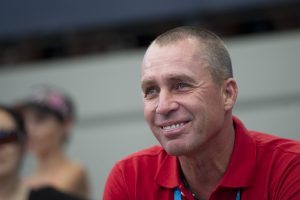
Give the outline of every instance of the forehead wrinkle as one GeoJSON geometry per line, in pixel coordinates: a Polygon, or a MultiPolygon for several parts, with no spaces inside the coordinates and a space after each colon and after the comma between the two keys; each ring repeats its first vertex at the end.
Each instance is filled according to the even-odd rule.
{"type": "MultiPolygon", "coordinates": [[[[178,73],[174,72],[172,72],[165,74],[161,74],[158,78],[164,81],[169,82],[181,80],[184,81],[188,81],[194,83],[195,83],[195,78],[193,74],[189,74],[182,72],[178,73]]],[[[142,83],[141,85],[143,89],[145,86],[153,84],[158,82],[157,77],[151,75],[142,79],[142,83]]]]}
{"type": "Polygon", "coordinates": [[[194,55],[185,55],[187,56],[181,55],[179,58],[178,54],[176,57],[172,55],[168,56],[157,56],[148,58],[146,57],[143,63],[142,68],[147,69],[145,68],[154,67],[158,67],[158,66],[171,64],[172,65],[178,63],[189,63],[196,62],[201,63],[201,59],[202,60],[200,56],[196,54],[192,54],[194,55]]]}
{"type": "MultiPolygon", "coordinates": [[[[168,72],[163,75],[164,77],[169,79],[173,78],[182,78],[192,76],[193,74],[185,72],[186,65],[194,66],[197,65],[197,66],[192,68],[197,69],[197,67],[203,67],[202,61],[198,60],[198,62],[193,62],[193,59],[195,59],[195,57],[190,57],[190,59],[173,59],[172,62],[164,62],[167,60],[162,60],[150,62],[145,62],[143,66],[142,67],[142,81],[146,77],[151,77],[155,76],[156,70],[162,71],[167,70],[168,72]],[[173,66],[182,66],[182,70],[179,72],[173,72],[172,70],[174,69],[173,66]],[[149,72],[150,70],[150,74],[149,76],[149,72]],[[154,70],[154,71],[151,70],[155,69],[154,70]]],[[[146,78],[149,79],[151,78],[146,78]]]]}
{"type": "MultiPolygon", "coordinates": [[[[142,84],[144,79],[148,79],[154,81],[155,77],[155,70],[165,70],[162,68],[166,67],[171,73],[167,76],[176,76],[174,75],[169,75],[172,73],[172,66],[176,65],[178,66],[183,65],[181,66],[188,65],[198,65],[195,67],[193,67],[196,71],[197,67],[205,67],[206,65],[205,53],[198,48],[195,44],[188,44],[192,41],[184,40],[163,46],[159,46],[155,43],[150,45],[145,54],[143,59],[142,66],[141,74],[142,84]],[[192,52],[187,50],[192,48],[193,50],[192,52]],[[149,75],[149,71],[154,74],[149,75]],[[168,51],[165,49],[169,49],[168,51]]],[[[186,73],[186,77],[194,77],[195,74],[186,73]]],[[[184,67],[181,68],[183,69],[179,74],[184,74],[184,67]]],[[[149,82],[151,81],[146,81],[149,82]]]]}

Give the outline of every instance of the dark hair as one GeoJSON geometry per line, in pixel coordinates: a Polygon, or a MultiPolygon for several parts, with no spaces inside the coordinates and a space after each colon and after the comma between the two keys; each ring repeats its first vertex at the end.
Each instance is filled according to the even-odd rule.
{"type": "Polygon", "coordinates": [[[14,131],[17,131],[18,135],[19,142],[24,143],[26,136],[26,131],[23,118],[20,112],[17,108],[11,107],[1,104],[0,105],[0,110],[3,110],[5,112],[12,118],[16,125],[16,130],[14,131]]]}
{"type": "Polygon", "coordinates": [[[57,118],[60,122],[64,122],[71,119],[71,120],[75,120],[76,116],[74,103],[70,96],[68,95],[60,89],[54,87],[46,86],[41,86],[37,88],[36,88],[24,102],[19,104],[24,108],[22,109],[30,109],[35,111],[38,113],[46,115],[51,115],[57,118]]]}
{"type": "Polygon", "coordinates": [[[218,83],[228,78],[233,77],[232,66],[230,56],[224,43],[217,35],[208,30],[199,27],[185,26],[181,26],[183,27],[178,27],[170,30],[158,36],[152,43],[156,44],[160,46],[164,46],[184,39],[191,38],[195,39],[200,42],[201,42],[201,46],[205,46],[202,52],[205,56],[205,60],[206,59],[209,65],[209,69],[212,76],[214,80],[218,83]]]}

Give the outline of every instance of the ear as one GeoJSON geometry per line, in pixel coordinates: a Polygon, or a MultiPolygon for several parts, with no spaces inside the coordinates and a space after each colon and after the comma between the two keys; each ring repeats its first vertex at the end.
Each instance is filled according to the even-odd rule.
{"type": "Polygon", "coordinates": [[[232,78],[228,78],[224,83],[223,86],[223,90],[224,106],[224,110],[227,111],[232,110],[236,101],[238,92],[238,89],[236,81],[232,78]]]}

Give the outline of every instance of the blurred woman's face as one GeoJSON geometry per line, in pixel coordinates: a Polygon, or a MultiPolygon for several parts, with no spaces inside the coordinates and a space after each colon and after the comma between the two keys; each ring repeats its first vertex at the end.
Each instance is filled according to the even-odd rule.
{"type": "Polygon", "coordinates": [[[41,113],[37,111],[31,110],[27,110],[25,113],[25,119],[26,127],[28,135],[28,149],[35,154],[42,156],[56,150],[61,148],[65,135],[67,131],[66,129],[66,125],[57,119],[54,115],[46,113],[41,113]]]}
{"type": "MultiPolygon", "coordinates": [[[[19,166],[22,156],[22,146],[18,141],[2,143],[0,143],[0,178],[3,177],[7,177],[18,173],[18,170],[19,166]]],[[[5,131],[15,131],[16,129],[16,125],[12,117],[6,112],[2,110],[0,110],[0,130],[5,131]]]]}

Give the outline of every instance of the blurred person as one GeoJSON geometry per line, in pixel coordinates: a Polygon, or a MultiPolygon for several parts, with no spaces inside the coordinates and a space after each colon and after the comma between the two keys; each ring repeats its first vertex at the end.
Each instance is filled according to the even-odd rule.
{"type": "Polygon", "coordinates": [[[50,187],[46,187],[32,190],[22,181],[19,173],[24,155],[25,151],[26,133],[23,120],[20,114],[16,109],[8,107],[9,106],[0,105],[0,200],[67,200],[81,200],[76,197],[71,195],[65,194],[55,189],[50,187]]]}
{"type": "Polygon", "coordinates": [[[20,168],[24,151],[25,132],[22,119],[14,110],[6,106],[0,105],[0,200],[26,200],[29,194],[29,189],[22,182],[19,173],[20,168]]]}
{"type": "Polygon", "coordinates": [[[23,104],[23,111],[25,118],[26,129],[28,133],[28,150],[35,155],[37,163],[36,168],[32,175],[25,179],[26,184],[31,188],[41,188],[47,186],[51,186],[60,191],[80,197],[85,198],[89,198],[89,189],[86,171],[84,167],[76,163],[69,158],[64,151],[64,146],[70,135],[74,122],[75,115],[73,103],[69,97],[60,91],[52,88],[41,88],[34,92],[23,104]]]}
{"type": "Polygon", "coordinates": [[[145,200],[149,199],[178,200],[254,200],[300,200],[300,142],[278,137],[255,131],[248,130],[238,118],[231,114],[236,101],[238,92],[237,84],[233,76],[230,56],[222,40],[212,32],[196,27],[178,27],[160,35],[149,46],[144,56],[141,73],[141,86],[144,97],[144,116],[152,132],[161,145],[149,148],[130,155],[115,164],[108,177],[103,196],[103,200],[145,200]]]}

